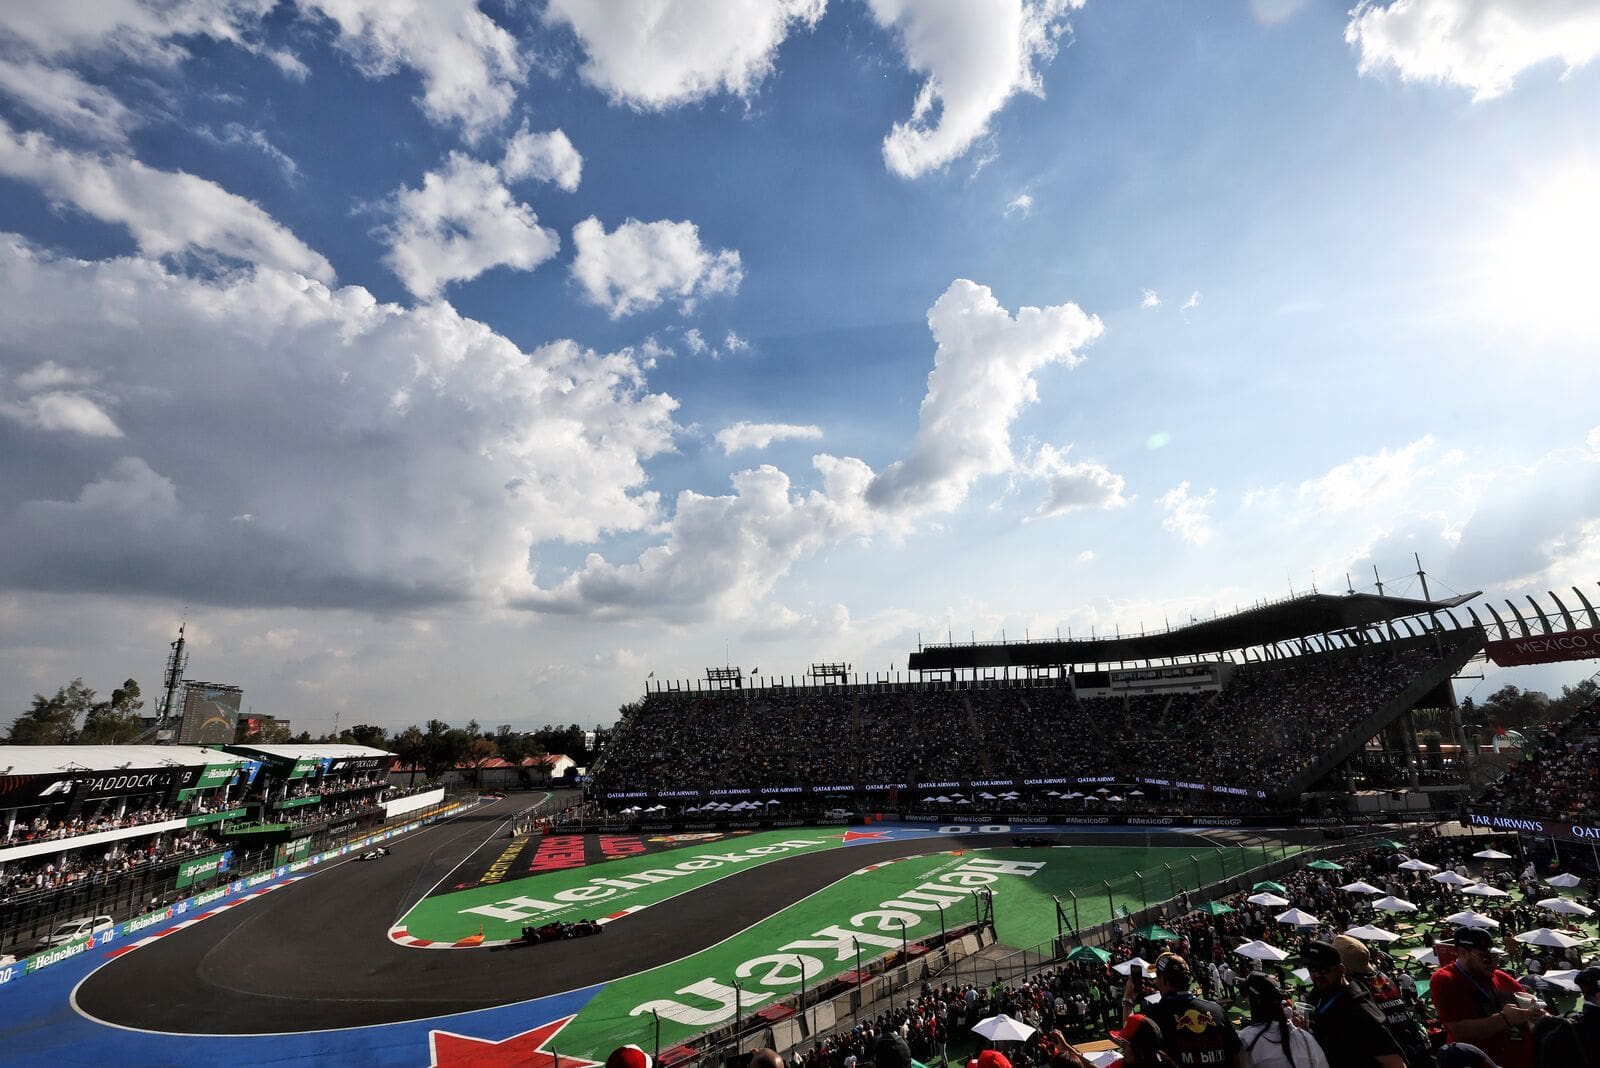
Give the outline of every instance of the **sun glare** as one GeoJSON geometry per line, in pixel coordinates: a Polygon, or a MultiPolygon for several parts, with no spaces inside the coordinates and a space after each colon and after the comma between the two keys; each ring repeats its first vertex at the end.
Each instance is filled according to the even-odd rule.
{"type": "Polygon", "coordinates": [[[1482,263],[1486,284],[1485,300],[1497,321],[1543,335],[1600,337],[1600,171],[1587,167],[1572,167],[1529,185],[1521,198],[1506,205],[1484,249],[1482,263]]]}

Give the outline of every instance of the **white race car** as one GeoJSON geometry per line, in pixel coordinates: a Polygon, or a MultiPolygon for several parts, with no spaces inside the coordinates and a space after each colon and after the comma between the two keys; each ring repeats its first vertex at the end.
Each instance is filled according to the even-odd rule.
{"type": "Polygon", "coordinates": [[[369,861],[390,855],[390,849],[387,847],[379,847],[379,848],[367,851],[361,854],[357,859],[361,861],[369,861]]]}

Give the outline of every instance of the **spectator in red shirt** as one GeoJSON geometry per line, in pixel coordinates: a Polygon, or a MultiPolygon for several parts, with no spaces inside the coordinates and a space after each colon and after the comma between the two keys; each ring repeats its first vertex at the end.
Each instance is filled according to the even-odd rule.
{"type": "Polygon", "coordinates": [[[1502,1068],[1534,1068],[1531,1022],[1544,1014],[1542,1008],[1527,995],[1528,1005],[1520,1004],[1518,996],[1528,993],[1514,977],[1496,967],[1497,949],[1488,930],[1464,927],[1457,929],[1454,940],[1445,944],[1455,947],[1456,961],[1433,972],[1429,992],[1440,1020],[1446,1027],[1451,1041],[1478,1045],[1502,1068]]]}

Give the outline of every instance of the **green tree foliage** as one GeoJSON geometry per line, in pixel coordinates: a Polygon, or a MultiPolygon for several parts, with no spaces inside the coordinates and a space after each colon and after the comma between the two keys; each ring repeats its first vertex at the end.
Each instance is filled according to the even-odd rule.
{"type": "Polygon", "coordinates": [[[127,744],[133,742],[143,732],[143,722],[138,713],[144,704],[138,683],[131,678],[114,690],[109,701],[94,703],[88,711],[83,728],[76,741],[85,744],[127,744]]]}
{"type": "Polygon", "coordinates": [[[78,721],[86,717],[95,703],[95,691],[87,687],[81,678],[77,678],[50,697],[39,694],[34,695],[31,707],[11,724],[7,740],[10,744],[55,745],[72,744],[78,740],[78,721]]]}
{"type": "Polygon", "coordinates": [[[387,730],[382,726],[359,724],[341,732],[339,739],[342,743],[389,750],[390,746],[387,730]]]}

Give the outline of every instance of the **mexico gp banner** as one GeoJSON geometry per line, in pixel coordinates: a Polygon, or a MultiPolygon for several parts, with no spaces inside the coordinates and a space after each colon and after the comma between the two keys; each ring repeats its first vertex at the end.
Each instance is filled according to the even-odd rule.
{"type": "Polygon", "coordinates": [[[1518,666],[1600,658],[1600,628],[1590,628],[1504,640],[1487,641],[1485,645],[1485,653],[1498,666],[1518,666]]]}

